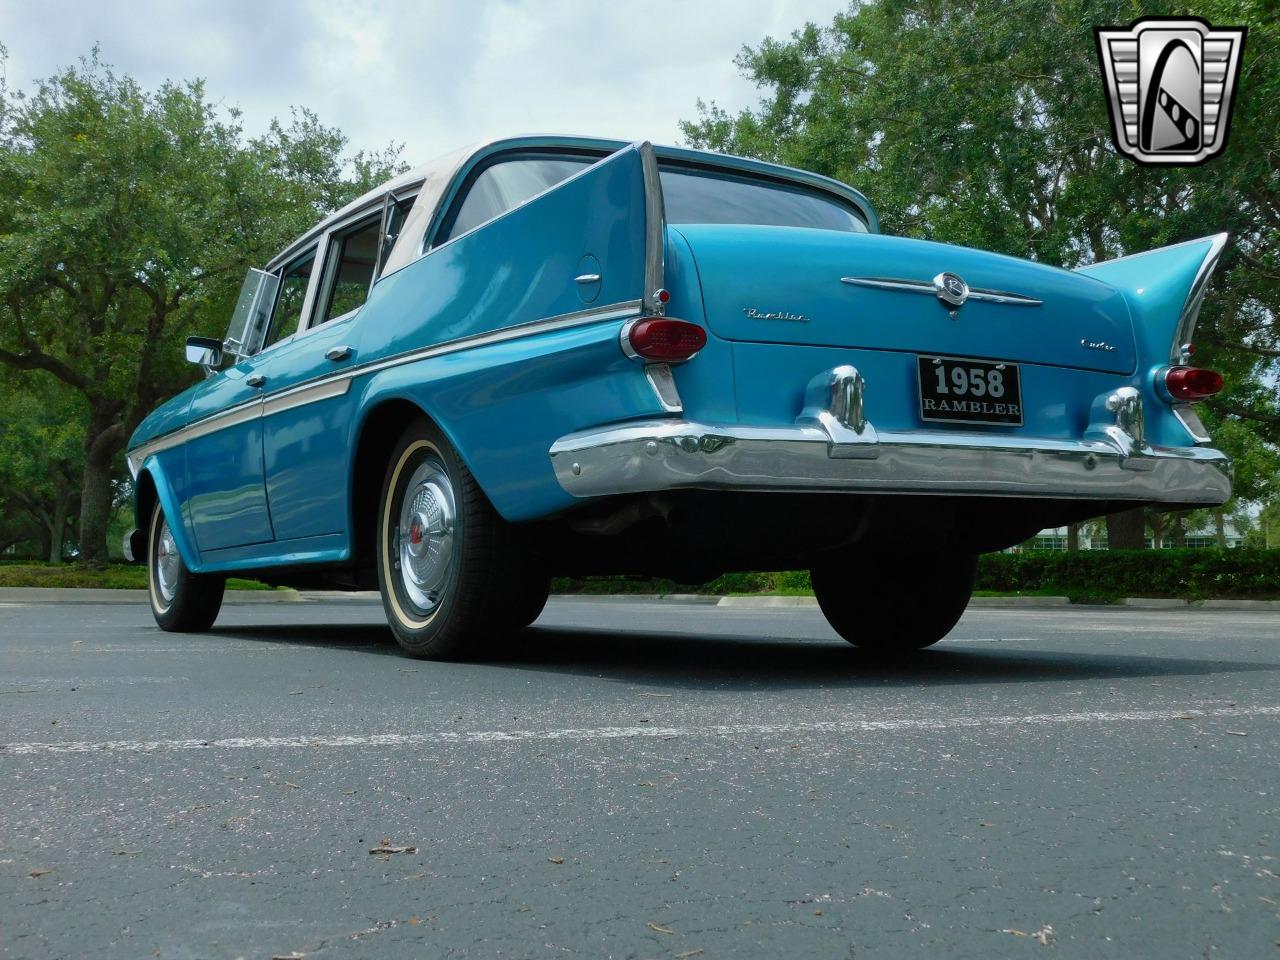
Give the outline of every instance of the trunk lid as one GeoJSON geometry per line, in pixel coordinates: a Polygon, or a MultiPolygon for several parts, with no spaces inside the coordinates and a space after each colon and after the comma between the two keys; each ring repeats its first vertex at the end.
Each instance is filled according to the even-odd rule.
{"type": "Polygon", "coordinates": [[[679,225],[697,264],[709,328],[720,338],[738,341],[874,349],[997,359],[1124,374],[1135,370],[1136,350],[1130,314],[1122,294],[1112,286],[1086,276],[1024,260],[961,247],[890,236],[771,226],[679,225]],[[970,298],[954,312],[933,293],[841,282],[843,278],[929,282],[943,271],[959,275],[972,290],[1003,291],[1042,301],[1036,306],[970,298]]]}

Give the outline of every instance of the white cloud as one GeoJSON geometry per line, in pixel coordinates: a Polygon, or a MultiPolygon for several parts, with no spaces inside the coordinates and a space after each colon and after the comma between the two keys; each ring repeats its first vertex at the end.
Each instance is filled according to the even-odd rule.
{"type": "Polygon", "coordinates": [[[406,143],[405,159],[418,162],[472,141],[525,132],[585,133],[672,142],[678,139],[678,120],[695,118],[698,97],[735,109],[753,103],[758,93],[731,63],[740,48],[769,36],[784,37],[807,20],[827,24],[848,0],[659,0],[622,4],[591,3],[586,0],[350,0],[334,3],[307,3],[302,0],[230,0],[184,4],[166,0],[49,0],[0,6],[0,39],[9,49],[8,84],[26,88],[100,44],[104,60],[151,87],[165,79],[206,78],[209,96],[243,109],[247,127],[255,133],[293,106],[308,106],[349,135],[353,148],[376,147],[393,140],[406,143]]]}

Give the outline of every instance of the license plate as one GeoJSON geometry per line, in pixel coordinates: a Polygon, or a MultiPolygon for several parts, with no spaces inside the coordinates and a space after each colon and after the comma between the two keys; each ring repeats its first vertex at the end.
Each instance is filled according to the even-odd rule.
{"type": "Polygon", "coordinates": [[[1017,363],[946,357],[918,356],[920,411],[923,421],[978,424],[1023,425],[1019,369],[1017,363]]]}

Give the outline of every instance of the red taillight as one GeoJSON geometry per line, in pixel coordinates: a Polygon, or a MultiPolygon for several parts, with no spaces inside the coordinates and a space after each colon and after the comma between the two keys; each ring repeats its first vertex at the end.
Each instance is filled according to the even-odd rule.
{"type": "Polygon", "coordinates": [[[665,362],[676,362],[688,360],[706,345],[706,332],[698,325],[684,320],[664,318],[647,318],[634,323],[629,329],[626,335],[627,342],[634,353],[644,359],[665,362]]]}
{"type": "Polygon", "coordinates": [[[1221,375],[1213,370],[1181,366],[1176,366],[1167,370],[1164,379],[1166,388],[1170,396],[1179,401],[1195,401],[1216,395],[1222,390],[1224,383],[1221,375]]]}

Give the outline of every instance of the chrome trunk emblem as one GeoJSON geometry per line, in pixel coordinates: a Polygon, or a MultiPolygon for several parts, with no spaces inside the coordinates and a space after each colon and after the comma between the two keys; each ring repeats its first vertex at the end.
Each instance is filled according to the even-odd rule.
{"type": "Polygon", "coordinates": [[[971,300],[1022,306],[1042,306],[1042,300],[1016,293],[1000,290],[970,287],[962,277],[950,272],[939,273],[932,281],[884,277],[840,277],[841,283],[879,289],[934,295],[953,313],[958,307],[971,300]]]}
{"type": "Polygon", "coordinates": [[[957,308],[963,305],[970,295],[970,289],[965,281],[959,275],[949,272],[942,272],[935,276],[932,281],[935,294],[944,304],[957,308]]]}

